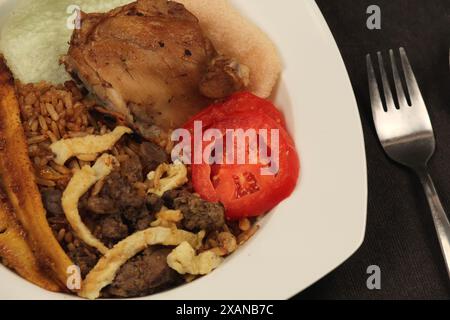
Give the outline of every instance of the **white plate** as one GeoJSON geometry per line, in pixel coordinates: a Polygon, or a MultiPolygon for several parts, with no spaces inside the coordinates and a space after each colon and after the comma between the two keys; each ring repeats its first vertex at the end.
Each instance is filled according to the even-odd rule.
{"type": "MultiPolygon", "coordinates": [[[[151,296],[152,299],[286,299],[301,291],[331,271],[353,254],[363,241],[366,218],[367,189],[364,144],[358,111],[352,89],[342,60],[333,38],[319,10],[313,0],[285,1],[282,5],[276,0],[233,0],[241,11],[268,32],[277,45],[283,57],[285,68],[276,101],[286,114],[290,131],[295,138],[301,156],[302,168],[301,180],[294,194],[264,219],[261,230],[247,244],[234,254],[215,272],[194,282],[163,293],[151,296]]],[[[0,266],[0,298],[15,299],[70,299],[72,296],[50,293],[28,283],[5,268],[0,266]]],[[[0,0],[0,18],[13,7],[14,1],[0,0]]]]}

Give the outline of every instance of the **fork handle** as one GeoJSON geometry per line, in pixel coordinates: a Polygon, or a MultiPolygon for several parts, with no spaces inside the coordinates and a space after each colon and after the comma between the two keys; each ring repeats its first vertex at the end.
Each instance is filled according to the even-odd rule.
{"type": "Polygon", "coordinates": [[[441,249],[443,255],[446,263],[446,267],[450,279],[450,223],[442,205],[431,177],[425,168],[421,168],[416,170],[417,173],[423,185],[431,211],[434,223],[441,249]]]}

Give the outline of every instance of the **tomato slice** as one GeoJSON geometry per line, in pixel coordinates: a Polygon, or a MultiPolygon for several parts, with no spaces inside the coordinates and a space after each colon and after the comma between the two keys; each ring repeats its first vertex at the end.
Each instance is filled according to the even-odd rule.
{"type": "Polygon", "coordinates": [[[250,113],[254,115],[260,114],[264,114],[271,118],[276,122],[278,126],[285,128],[285,122],[283,114],[269,101],[258,97],[249,92],[241,92],[233,94],[233,95],[223,103],[214,104],[204,109],[188,121],[183,127],[189,130],[192,130],[195,121],[202,121],[203,127],[208,127],[212,124],[225,117],[229,117],[230,116],[238,118],[244,113],[250,113]]]}
{"type": "MultiPolygon", "coordinates": [[[[272,130],[278,130],[279,141],[278,145],[279,157],[271,160],[276,169],[273,174],[263,175],[261,170],[270,166],[258,156],[256,163],[250,163],[250,147],[245,143],[245,164],[226,164],[226,151],[223,155],[222,162],[225,164],[208,164],[204,162],[192,165],[192,181],[194,189],[203,199],[214,202],[221,202],[226,210],[226,217],[231,220],[261,215],[270,210],[292,193],[296,185],[299,176],[300,166],[299,159],[292,140],[287,132],[281,124],[265,113],[257,113],[243,112],[236,116],[229,114],[216,119],[209,127],[220,130],[223,146],[227,148],[226,133],[230,130],[245,130],[253,129],[262,134],[261,128],[267,130],[267,137],[264,137],[265,145],[270,146],[267,155],[271,156],[276,154],[271,136],[272,130]]],[[[239,150],[237,143],[234,143],[231,149],[236,156],[239,150]]],[[[258,155],[264,144],[257,144],[258,155]]]]}

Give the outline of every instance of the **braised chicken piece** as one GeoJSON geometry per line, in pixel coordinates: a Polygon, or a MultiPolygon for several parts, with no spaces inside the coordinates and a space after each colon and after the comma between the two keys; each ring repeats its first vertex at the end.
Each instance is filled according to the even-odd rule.
{"type": "Polygon", "coordinates": [[[231,59],[223,56],[217,56],[209,64],[206,75],[203,78],[200,83],[200,90],[203,95],[207,97],[218,99],[228,96],[248,86],[250,75],[248,67],[238,63],[235,59],[231,59]]]}
{"type": "Polygon", "coordinates": [[[155,135],[155,127],[167,130],[179,126],[189,118],[215,99],[222,98],[248,85],[249,69],[233,59],[220,56],[200,28],[198,19],[181,4],[172,1],[160,0],[140,0],[106,13],[81,14],[81,28],[73,33],[68,54],[61,59],[67,70],[74,78],[79,80],[104,103],[106,108],[114,114],[120,114],[137,128],[144,137],[155,135]]]}

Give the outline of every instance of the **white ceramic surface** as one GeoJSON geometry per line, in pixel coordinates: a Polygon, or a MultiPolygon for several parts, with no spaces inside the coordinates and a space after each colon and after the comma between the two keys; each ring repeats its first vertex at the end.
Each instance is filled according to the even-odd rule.
{"type": "MultiPolygon", "coordinates": [[[[301,291],[334,269],[352,255],[361,244],[364,237],[366,218],[367,188],[364,144],[358,110],[346,70],[334,40],[319,10],[313,0],[285,0],[281,3],[273,0],[232,0],[241,11],[268,32],[279,48],[284,62],[284,71],[275,100],[285,113],[290,131],[294,137],[301,156],[302,170],[300,183],[292,196],[281,204],[262,221],[262,228],[253,238],[213,273],[194,282],[144,299],[286,299],[301,291]]],[[[27,282],[0,265],[0,299],[70,299],[75,297],[45,291],[27,282]]],[[[0,0],[0,21],[14,6],[15,0],[0,0]]]]}

